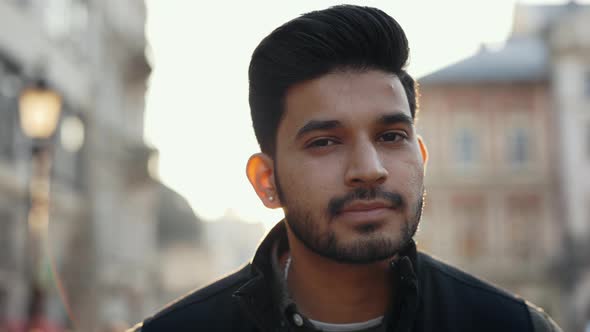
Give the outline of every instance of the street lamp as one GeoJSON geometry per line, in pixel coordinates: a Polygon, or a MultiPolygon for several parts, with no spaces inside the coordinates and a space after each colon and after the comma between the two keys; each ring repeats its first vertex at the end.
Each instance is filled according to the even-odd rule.
{"type": "Polygon", "coordinates": [[[31,255],[31,284],[29,304],[28,330],[41,329],[43,325],[46,287],[45,264],[47,256],[48,240],[48,230],[50,191],[51,148],[50,143],[59,121],[62,105],[61,95],[50,89],[44,81],[38,81],[21,92],[19,99],[20,124],[23,131],[32,141],[32,154],[31,173],[29,185],[29,195],[30,201],[28,217],[29,240],[28,242],[31,255]]]}
{"type": "Polygon", "coordinates": [[[47,139],[51,137],[55,131],[59,118],[61,112],[62,102],[61,96],[54,91],[48,88],[47,84],[43,81],[37,81],[35,84],[24,89],[21,94],[19,100],[20,122],[23,130],[26,135],[33,139],[47,139]]]}

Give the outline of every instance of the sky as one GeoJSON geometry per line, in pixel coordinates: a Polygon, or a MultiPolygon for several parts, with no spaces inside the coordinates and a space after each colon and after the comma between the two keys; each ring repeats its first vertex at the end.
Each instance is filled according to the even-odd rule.
{"type": "MultiPolygon", "coordinates": [[[[338,1],[306,0],[288,1],[242,1],[146,0],[148,11],[146,34],[151,47],[149,55],[154,67],[146,99],[145,136],[147,142],[160,150],[158,172],[162,181],[187,199],[199,217],[210,221],[229,214],[248,222],[261,222],[268,228],[284,216],[280,210],[269,210],[262,205],[245,176],[245,165],[250,155],[259,151],[252,128],[248,103],[247,71],[251,54],[260,41],[275,28],[300,14],[342,3],[338,1]]],[[[415,0],[409,1],[393,0],[385,1],[347,1],[346,3],[378,7],[394,17],[404,29],[410,44],[409,73],[417,78],[467,57],[476,52],[482,44],[499,46],[507,37],[511,28],[513,9],[517,0],[496,0],[492,1],[456,0],[437,1],[415,0]]],[[[563,1],[522,1],[518,3],[563,3],[563,1]]]]}

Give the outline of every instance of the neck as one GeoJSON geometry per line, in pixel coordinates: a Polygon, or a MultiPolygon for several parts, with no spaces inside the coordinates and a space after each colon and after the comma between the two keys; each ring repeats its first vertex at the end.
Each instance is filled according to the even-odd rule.
{"type": "Polygon", "coordinates": [[[321,256],[311,251],[304,245],[288,230],[288,234],[291,259],[287,282],[290,293],[302,313],[308,317],[315,320],[332,323],[350,323],[366,321],[384,315],[391,301],[392,291],[391,278],[389,266],[390,259],[369,264],[349,264],[339,263],[321,256]]]}

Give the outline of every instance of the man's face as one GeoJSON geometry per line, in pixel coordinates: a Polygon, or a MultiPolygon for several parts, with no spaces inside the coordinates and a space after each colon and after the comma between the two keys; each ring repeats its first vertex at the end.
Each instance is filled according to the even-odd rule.
{"type": "Polygon", "coordinates": [[[298,240],[319,255],[345,263],[370,263],[395,255],[412,237],[417,229],[422,209],[423,193],[424,160],[419,140],[415,132],[407,98],[402,84],[395,75],[376,70],[335,72],[294,86],[287,92],[285,113],[278,129],[275,159],[275,182],[289,228],[298,240]]]}

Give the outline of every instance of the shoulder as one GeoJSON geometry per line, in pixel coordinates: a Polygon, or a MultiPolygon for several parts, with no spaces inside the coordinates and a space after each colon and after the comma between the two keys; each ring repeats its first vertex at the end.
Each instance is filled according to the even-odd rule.
{"type": "Polygon", "coordinates": [[[490,331],[534,331],[531,316],[523,299],[490,283],[420,252],[418,259],[418,273],[423,311],[436,317],[444,317],[442,324],[446,322],[445,320],[459,322],[465,326],[485,326],[490,331]]]}
{"type": "Polygon", "coordinates": [[[128,332],[187,331],[196,327],[206,327],[210,330],[221,330],[226,329],[232,326],[232,319],[238,319],[239,311],[237,304],[232,295],[237,289],[248,281],[251,275],[251,267],[249,263],[244,268],[209,285],[193,292],[168,305],[157,313],[132,329],[128,332]]]}
{"type": "Polygon", "coordinates": [[[444,303],[449,307],[459,307],[469,310],[469,315],[473,321],[493,323],[506,322],[508,326],[518,321],[523,326],[527,326],[536,332],[561,332],[559,326],[541,309],[513,294],[494,285],[423,253],[419,253],[418,258],[419,262],[418,267],[422,286],[426,294],[422,294],[429,300],[429,296],[445,297],[444,303]]]}
{"type": "Polygon", "coordinates": [[[142,329],[143,323],[139,323],[129,329],[124,332],[142,332],[142,329]]]}
{"type": "Polygon", "coordinates": [[[535,332],[562,332],[561,328],[559,327],[551,317],[540,308],[536,306],[529,302],[526,302],[527,304],[535,332]]]}
{"type": "Polygon", "coordinates": [[[475,276],[434,258],[424,253],[419,253],[419,268],[426,284],[426,287],[434,285],[440,286],[469,294],[476,294],[480,297],[489,298],[499,302],[509,302],[522,305],[524,306],[524,301],[513,294],[475,276]]]}

